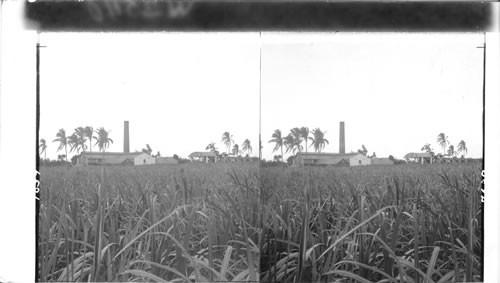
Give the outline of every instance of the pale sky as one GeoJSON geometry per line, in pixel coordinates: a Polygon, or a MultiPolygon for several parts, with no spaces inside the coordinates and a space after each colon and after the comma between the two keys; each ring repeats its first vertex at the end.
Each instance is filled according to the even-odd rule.
{"type": "MultiPolygon", "coordinates": [[[[466,142],[469,152],[467,156],[482,157],[482,82],[483,52],[475,46],[482,46],[483,34],[436,34],[396,33],[362,34],[329,33],[325,34],[293,34],[273,36],[263,48],[262,65],[262,127],[263,142],[267,143],[275,129],[281,129],[283,135],[287,135],[291,128],[306,126],[311,130],[318,127],[323,131],[327,131],[326,138],[330,142],[322,152],[339,152],[339,121],[345,121],[346,152],[357,151],[364,143],[370,154],[374,152],[380,157],[391,155],[401,158],[408,152],[419,152],[424,144],[430,143],[435,152],[443,152],[435,142],[439,133],[444,132],[455,147],[462,139],[466,142]]],[[[263,149],[265,158],[273,156],[271,143],[263,149]]]]}
{"type": "MultiPolygon", "coordinates": [[[[68,136],[79,126],[103,127],[111,131],[110,136],[114,142],[107,151],[123,151],[123,120],[130,121],[130,151],[140,150],[149,144],[155,153],[159,151],[164,156],[178,155],[186,158],[192,151],[204,151],[209,142],[216,142],[220,151],[227,151],[221,141],[222,134],[227,130],[231,133],[235,142],[241,145],[245,139],[249,139],[254,149],[252,155],[258,155],[258,100],[259,58],[258,33],[229,35],[225,34],[138,33],[122,34],[105,33],[97,34],[71,34],[54,33],[41,35],[41,42],[48,47],[42,50],[41,61],[41,122],[40,137],[52,142],[59,128],[65,128],[68,136]]],[[[57,143],[49,143],[48,157],[56,158],[57,143]]]]}
{"type": "Polygon", "coordinates": [[[263,158],[273,159],[272,144],[268,143],[275,129],[281,129],[285,136],[291,128],[306,126],[311,130],[318,127],[325,132],[330,143],[323,152],[338,152],[338,127],[340,121],[346,122],[346,151],[356,151],[363,144],[378,156],[392,155],[401,158],[408,152],[418,152],[425,143],[430,143],[436,152],[443,152],[436,142],[437,135],[443,131],[455,147],[462,138],[467,144],[470,157],[481,157],[482,143],[482,50],[475,47],[482,45],[482,34],[324,33],[262,33],[215,33],[211,34],[191,33],[41,33],[41,44],[47,46],[41,50],[41,121],[40,137],[49,141],[48,158],[56,158],[57,143],[51,142],[59,128],[64,128],[69,136],[77,126],[105,127],[114,141],[108,151],[118,152],[123,150],[123,120],[130,120],[131,151],[140,150],[148,143],[155,152],[159,150],[163,156],[179,155],[185,157],[194,151],[203,151],[209,142],[216,142],[220,151],[227,150],[221,141],[222,132],[229,131],[239,145],[247,138],[251,141],[254,156],[258,156],[259,102],[259,49],[262,45],[262,128],[263,158]]]}

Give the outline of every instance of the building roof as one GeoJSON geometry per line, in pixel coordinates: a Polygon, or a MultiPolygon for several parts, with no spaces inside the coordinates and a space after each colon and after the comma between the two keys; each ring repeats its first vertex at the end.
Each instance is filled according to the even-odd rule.
{"type": "Polygon", "coordinates": [[[143,152],[124,153],[122,152],[83,152],[82,155],[91,156],[97,156],[95,157],[104,156],[129,156],[131,157],[139,155],[143,153],[143,152]]]}
{"type": "Polygon", "coordinates": [[[404,156],[405,159],[412,158],[431,158],[432,156],[431,154],[426,152],[427,153],[409,153],[404,156]]]}
{"type": "Polygon", "coordinates": [[[216,153],[212,152],[194,152],[189,155],[190,158],[197,157],[216,157],[216,153]]]}

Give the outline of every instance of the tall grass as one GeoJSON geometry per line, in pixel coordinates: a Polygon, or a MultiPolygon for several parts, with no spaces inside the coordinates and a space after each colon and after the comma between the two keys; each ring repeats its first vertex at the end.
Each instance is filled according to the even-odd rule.
{"type": "Polygon", "coordinates": [[[178,166],[54,168],[41,168],[41,203],[39,215],[40,226],[39,237],[39,281],[104,281],[109,282],[118,281],[161,282],[254,281],[258,280],[259,250],[257,245],[260,231],[257,164],[240,164],[235,167],[222,164],[190,164],[178,166]]]}
{"type": "Polygon", "coordinates": [[[437,164],[433,165],[416,165],[349,168],[269,168],[261,169],[263,223],[260,274],[263,281],[280,282],[460,282],[481,281],[481,239],[480,170],[478,165],[462,164],[437,164]]]}
{"type": "Polygon", "coordinates": [[[55,168],[41,168],[41,194],[39,244],[39,281],[78,281],[197,282],[220,281],[306,282],[468,282],[481,280],[481,241],[480,168],[473,164],[448,164],[347,168],[261,168],[260,172],[255,164],[190,164],[178,166],[55,168]]]}

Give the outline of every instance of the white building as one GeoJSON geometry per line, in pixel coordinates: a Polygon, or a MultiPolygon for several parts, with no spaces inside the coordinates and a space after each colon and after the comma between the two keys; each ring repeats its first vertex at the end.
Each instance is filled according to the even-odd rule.
{"type": "Polygon", "coordinates": [[[134,157],[134,165],[151,165],[156,163],[155,158],[150,155],[146,153],[140,153],[140,154],[134,157]]]}
{"type": "Polygon", "coordinates": [[[352,155],[348,157],[349,163],[350,166],[354,166],[371,165],[371,159],[364,155],[360,153],[354,153],[349,155],[352,155]]]}

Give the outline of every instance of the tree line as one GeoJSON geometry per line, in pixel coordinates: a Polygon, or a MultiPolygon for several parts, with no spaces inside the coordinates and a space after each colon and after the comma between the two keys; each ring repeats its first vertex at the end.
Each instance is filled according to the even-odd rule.
{"type": "Polygon", "coordinates": [[[463,158],[467,153],[468,149],[464,140],[462,140],[458,143],[456,149],[455,146],[450,143],[448,136],[445,135],[445,133],[439,133],[437,137],[437,143],[443,150],[443,154],[440,154],[440,153],[436,155],[434,151],[431,147],[431,144],[427,143],[420,149],[423,151],[429,153],[433,156],[441,157],[446,156],[453,157],[457,157],[461,153],[463,158]]]}
{"type": "Polygon", "coordinates": [[[227,149],[227,153],[220,153],[216,146],[216,143],[214,142],[209,143],[205,149],[216,154],[216,156],[229,156],[231,155],[238,156],[246,153],[247,157],[252,153],[253,147],[252,149],[251,143],[249,139],[245,139],[242,144],[241,150],[239,144],[234,142],[233,135],[226,131],[222,135],[221,142],[225,145],[227,149]]]}
{"type": "Polygon", "coordinates": [[[322,132],[319,128],[315,128],[311,132],[308,127],[296,127],[291,129],[288,135],[284,136],[283,135],[280,129],[276,129],[272,135],[272,139],[267,143],[274,143],[273,153],[281,149],[281,155],[275,156],[275,161],[284,161],[284,153],[291,152],[295,155],[296,152],[302,152],[304,149],[303,143],[305,143],[305,150],[307,153],[309,147],[313,147],[315,152],[321,152],[329,142],[325,137],[326,131],[322,132]],[[308,145],[308,141],[312,142],[308,145]],[[285,148],[285,152],[282,149],[285,148]]]}
{"type": "MultiPolygon", "coordinates": [[[[56,137],[53,141],[58,143],[57,152],[61,151],[65,154],[58,155],[58,160],[62,161],[64,160],[68,161],[68,146],[69,148],[69,153],[76,151],[77,155],[89,149],[92,153],[92,146],[98,146],[100,152],[105,152],[106,150],[113,141],[109,136],[110,131],[108,131],[101,127],[94,131],[92,127],[89,126],[85,127],[79,127],[74,130],[73,134],[68,136],[65,130],[61,129],[57,132],[56,137]],[[93,140],[95,140],[95,144],[92,145],[93,140]]],[[[223,156],[245,154],[250,155],[253,149],[249,139],[245,139],[241,145],[234,142],[233,136],[228,132],[224,132],[221,140],[229,152],[220,154],[214,142],[210,143],[205,149],[223,156]]],[[[46,139],[40,139],[39,147],[40,155],[44,154],[44,159],[47,159],[46,154],[48,146],[46,139]]],[[[147,143],[146,148],[142,148],[142,152],[152,155],[153,157],[157,157],[161,156],[159,150],[156,155],[153,155],[151,147],[147,143]]]]}
{"type": "MultiPolygon", "coordinates": [[[[113,141],[109,136],[110,131],[108,131],[101,127],[95,130],[90,126],[76,128],[72,134],[68,136],[65,130],[61,128],[57,133],[56,138],[52,141],[58,143],[57,152],[64,150],[64,154],[58,156],[58,160],[64,160],[68,161],[68,146],[70,149],[70,153],[76,150],[77,156],[81,152],[85,152],[88,148],[91,153],[92,151],[92,141],[95,140],[94,146],[98,147],[99,151],[104,152],[113,141]]],[[[45,139],[40,139],[39,149],[41,154],[44,154],[44,159],[46,159],[46,150],[48,146],[45,139]]]]}
{"type": "MultiPolygon", "coordinates": [[[[291,152],[293,155],[304,150],[308,153],[308,148],[313,147],[315,152],[321,152],[329,142],[325,137],[327,132],[317,128],[310,131],[308,127],[296,127],[291,129],[287,136],[284,137],[280,129],[276,129],[272,135],[268,143],[274,143],[273,153],[280,150],[281,155],[276,155],[273,160],[284,162],[284,154],[291,152]]],[[[68,146],[70,153],[76,151],[77,155],[88,150],[92,152],[92,142],[95,140],[94,146],[98,147],[99,151],[104,152],[113,141],[109,136],[110,132],[101,127],[95,130],[90,126],[84,127],[77,127],[72,134],[68,136],[65,130],[61,129],[57,132],[56,137],[53,141],[58,143],[57,152],[64,150],[64,154],[58,156],[58,160],[64,160],[68,161],[68,146]]],[[[219,155],[225,156],[245,154],[250,155],[253,149],[249,139],[245,139],[241,145],[241,150],[239,144],[234,142],[233,135],[226,131],[222,135],[221,141],[227,149],[227,153],[220,154],[214,142],[208,144],[206,149],[219,155]]],[[[468,151],[465,140],[461,140],[456,147],[450,143],[449,138],[443,133],[439,133],[437,137],[437,143],[443,150],[443,154],[435,154],[429,143],[424,145],[421,150],[429,153],[433,156],[442,157],[444,156],[455,157],[461,154],[465,156],[468,151]]],[[[39,144],[40,154],[44,154],[44,159],[46,159],[46,150],[48,146],[45,139],[41,139],[39,144]]],[[[142,151],[151,154],[152,149],[147,144],[147,148],[142,151]]],[[[363,149],[358,151],[366,155],[367,151],[363,144],[363,149]]],[[[157,156],[160,156],[159,151],[157,156]]]]}

